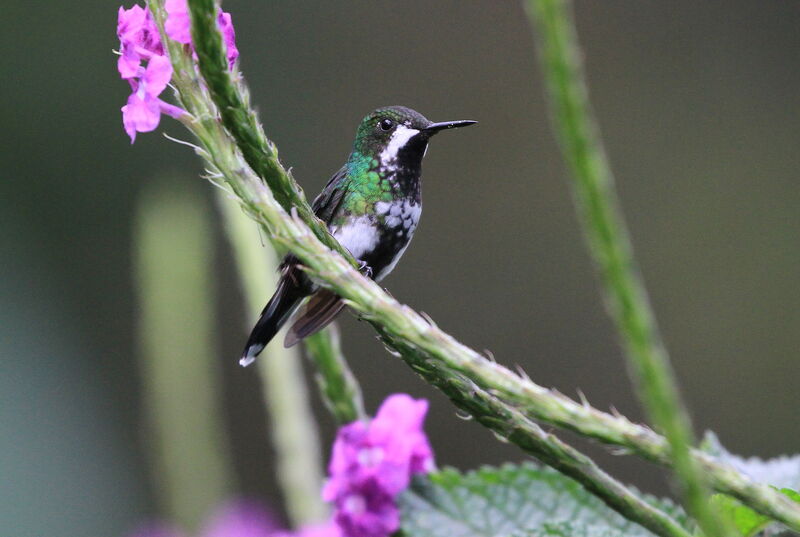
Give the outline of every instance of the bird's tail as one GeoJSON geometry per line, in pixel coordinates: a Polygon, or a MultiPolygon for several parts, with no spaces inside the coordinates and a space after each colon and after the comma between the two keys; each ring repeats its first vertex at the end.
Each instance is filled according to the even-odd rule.
{"type": "Polygon", "coordinates": [[[281,279],[275,293],[263,310],[259,319],[249,337],[241,358],[239,362],[241,366],[246,366],[252,363],[276,334],[292,314],[302,300],[307,294],[291,275],[285,275],[281,279]]]}

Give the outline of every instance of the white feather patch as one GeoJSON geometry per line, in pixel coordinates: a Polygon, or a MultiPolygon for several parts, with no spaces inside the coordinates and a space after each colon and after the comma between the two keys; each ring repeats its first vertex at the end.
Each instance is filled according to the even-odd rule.
{"type": "Polygon", "coordinates": [[[332,234],[355,258],[360,259],[367,253],[375,249],[380,237],[376,225],[369,216],[362,216],[334,230],[332,234]]]}
{"type": "Polygon", "coordinates": [[[407,127],[403,125],[398,125],[391,137],[387,145],[380,155],[381,164],[385,167],[390,167],[395,163],[399,152],[409,141],[412,138],[420,132],[419,130],[407,127]]]}
{"type": "Polygon", "coordinates": [[[376,214],[384,216],[384,222],[386,226],[393,228],[403,226],[408,227],[409,233],[413,233],[421,214],[421,205],[407,200],[402,201],[386,202],[379,202],[375,204],[376,214]]]}

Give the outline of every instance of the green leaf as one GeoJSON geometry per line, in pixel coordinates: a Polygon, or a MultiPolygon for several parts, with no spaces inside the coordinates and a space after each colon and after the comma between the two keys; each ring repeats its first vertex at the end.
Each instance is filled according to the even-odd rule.
{"type": "Polygon", "coordinates": [[[714,494],[711,499],[712,503],[716,505],[722,515],[728,517],[733,523],[739,534],[745,537],[750,537],[759,531],[763,529],[773,521],[770,518],[760,514],[751,509],[732,497],[722,494],[714,494]]]}
{"type": "MultiPolygon", "coordinates": [[[[800,488],[800,455],[787,456],[785,455],[766,460],[755,457],[746,458],[730,453],[720,442],[717,436],[712,431],[706,431],[701,445],[701,449],[748,476],[755,481],[770,485],[794,500],[800,503],[800,493],[795,491],[800,488]]],[[[722,513],[730,518],[742,536],[749,537],[768,527],[772,530],[783,526],[756,512],[729,496],[721,494],[712,495],[712,501],[717,504],[722,513]]]]}
{"type": "MultiPolygon", "coordinates": [[[[716,494],[712,496],[712,502],[716,504],[722,514],[729,517],[733,522],[740,535],[744,537],[750,537],[763,530],[769,526],[772,530],[782,527],[782,525],[765,516],[758,513],[751,509],[732,497],[722,494],[716,494]]],[[[800,504],[800,493],[787,488],[784,488],[779,491],[800,504]]]]}
{"type": "Polygon", "coordinates": [[[781,488],[780,491],[781,492],[796,502],[800,503],[800,492],[793,490],[789,488],[781,488]]]}
{"type": "Polygon", "coordinates": [[[748,476],[755,481],[771,485],[777,488],[787,488],[800,491],[800,455],[789,456],[785,455],[765,460],[755,457],[745,458],[731,453],[724,448],[715,434],[708,430],[704,436],[701,446],[703,450],[748,476]]]}
{"type": "MultiPolygon", "coordinates": [[[[649,531],[623,518],[574,481],[552,470],[541,468],[531,463],[519,465],[505,465],[499,468],[486,467],[463,475],[454,469],[446,469],[426,477],[417,478],[410,489],[400,496],[402,534],[411,537],[545,537],[551,536],[578,537],[653,537],[649,531]]],[[[687,527],[687,522],[684,513],[670,501],[644,497],[648,501],[669,513],[687,527]]]]}
{"type": "Polygon", "coordinates": [[[610,528],[606,528],[596,525],[576,524],[564,522],[562,523],[545,523],[541,529],[528,532],[519,532],[503,537],[627,537],[628,534],[621,530],[610,528]]]}

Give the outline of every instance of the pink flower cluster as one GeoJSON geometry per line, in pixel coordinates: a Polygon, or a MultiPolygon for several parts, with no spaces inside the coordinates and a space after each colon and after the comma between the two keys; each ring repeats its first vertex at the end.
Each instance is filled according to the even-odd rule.
{"type": "MultiPolygon", "coordinates": [[[[434,467],[433,453],[423,429],[423,424],[428,407],[427,401],[414,399],[407,394],[394,394],[385,399],[373,420],[353,422],[340,428],[334,443],[329,469],[330,476],[323,490],[323,498],[334,504],[335,511],[333,519],[321,524],[306,527],[294,532],[281,530],[259,506],[244,502],[233,503],[219,511],[200,533],[201,537],[387,537],[400,527],[400,515],[396,500],[398,495],[407,488],[413,475],[431,471],[434,467]]],[[[160,525],[155,525],[135,533],[131,537],[185,537],[185,533],[160,525]]]]}
{"type": "MultiPolygon", "coordinates": [[[[278,525],[268,513],[257,504],[245,501],[237,501],[224,506],[218,510],[205,525],[199,535],[201,537],[342,537],[338,527],[332,522],[305,527],[296,532],[289,532],[279,529],[278,525]]],[[[186,537],[186,533],[177,529],[161,524],[149,524],[134,532],[130,537],[186,537]]]]}
{"type": "Polygon", "coordinates": [[[135,4],[130,10],[119,7],[117,33],[120,40],[120,56],[118,60],[118,68],[121,78],[129,82],[132,92],[122,110],[124,128],[133,143],[137,132],[148,132],[157,128],[162,112],[176,118],[185,113],[182,109],[165,102],[159,98],[172,76],[172,65],[165,55],[158,30],[149,10],[135,4]],[[146,67],[141,64],[146,61],[146,67]]]}
{"type": "MultiPolygon", "coordinates": [[[[159,98],[172,77],[172,65],[165,52],[157,26],[149,10],[136,5],[129,9],[119,8],[117,30],[120,43],[120,54],[117,67],[122,79],[129,82],[132,92],[122,110],[124,129],[134,143],[137,132],[150,132],[157,128],[162,113],[178,119],[187,112],[159,98]]],[[[165,32],[173,40],[191,46],[190,19],[186,0],[167,0],[165,7],[168,14],[165,24],[165,32]]],[[[239,55],[235,42],[235,35],[230,14],[219,12],[218,25],[224,37],[229,65],[231,69],[239,55]]]]}
{"type": "MultiPolygon", "coordinates": [[[[171,39],[180,43],[192,46],[191,29],[191,23],[187,0],[166,0],[165,9],[168,15],[165,24],[165,30],[167,34],[171,39]]],[[[220,11],[217,20],[217,24],[222,34],[226,49],[229,68],[233,68],[235,62],[239,55],[235,42],[235,33],[230,13],[220,11]]]]}
{"type": "Polygon", "coordinates": [[[345,537],[386,537],[399,528],[400,516],[396,501],[397,496],[408,487],[413,474],[430,472],[434,466],[432,449],[423,431],[423,424],[428,405],[426,400],[416,400],[405,394],[396,394],[388,397],[380,407],[374,419],[369,422],[358,421],[340,428],[335,442],[329,467],[330,477],[323,490],[323,498],[335,504],[335,520],[345,537]]]}

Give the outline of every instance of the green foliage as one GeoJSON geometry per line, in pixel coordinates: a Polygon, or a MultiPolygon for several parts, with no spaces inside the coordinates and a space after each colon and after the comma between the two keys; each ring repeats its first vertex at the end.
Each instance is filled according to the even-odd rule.
{"type": "Polygon", "coordinates": [[[528,13],[539,40],[540,65],[549,88],[551,114],[565,160],[572,172],[572,185],[578,211],[589,250],[600,272],[609,311],[625,348],[627,360],[639,397],[655,428],[663,432],[669,445],[671,461],[688,511],[696,518],[704,533],[711,537],[723,537],[728,533],[708,502],[710,488],[708,478],[692,455],[691,448],[695,441],[688,414],[681,400],[667,352],[659,335],[656,320],[637,266],[627,228],[613,186],[613,177],[590,106],[586,81],[570,0],[527,0],[528,13]]]}
{"type": "MultiPolygon", "coordinates": [[[[716,505],[722,514],[732,520],[735,527],[739,534],[743,537],[750,537],[767,528],[779,528],[782,526],[778,523],[774,523],[770,518],[760,514],[733,498],[723,494],[715,494],[712,498],[712,502],[716,505]]],[[[788,488],[784,488],[779,491],[784,494],[796,502],[800,503],[800,493],[788,488]]]]}
{"type": "Polygon", "coordinates": [[[315,376],[323,401],[339,424],[343,424],[366,418],[362,396],[360,387],[347,362],[341,350],[337,325],[333,323],[328,328],[306,338],[305,343],[309,358],[316,366],[318,372],[315,376]]]}
{"type": "Polygon", "coordinates": [[[199,60],[197,65],[210,91],[210,95],[219,111],[221,122],[233,138],[246,162],[259,177],[265,181],[275,199],[287,213],[294,211],[327,247],[339,253],[356,269],[359,265],[351,254],[332,237],[324,224],[314,215],[301,188],[279,161],[277,148],[266,136],[256,115],[249,106],[249,96],[237,75],[229,70],[221,36],[217,28],[217,2],[213,0],[193,0],[188,3],[192,20],[192,41],[199,60]]]}
{"type": "Polygon", "coordinates": [[[767,484],[777,488],[785,488],[800,490],[800,455],[786,456],[781,456],[766,460],[755,457],[745,458],[731,453],[724,448],[717,437],[713,432],[707,431],[704,436],[701,448],[708,453],[758,482],[767,484]]]}
{"type": "Polygon", "coordinates": [[[737,500],[729,496],[722,494],[716,494],[712,496],[712,503],[716,505],[722,515],[728,517],[733,523],[738,533],[744,537],[750,537],[767,526],[771,521],[771,519],[754,511],[737,500]]]}
{"type": "MultiPolygon", "coordinates": [[[[173,42],[167,42],[174,69],[173,81],[181,103],[193,116],[187,124],[200,142],[198,153],[205,158],[211,171],[222,176],[249,216],[261,224],[273,241],[283,244],[303,262],[311,276],[343,297],[355,312],[373,325],[392,352],[398,352],[411,367],[451,397],[455,403],[485,425],[494,424],[518,445],[547,447],[554,465],[577,473],[592,470],[592,483],[609,483],[609,478],[598,479],[598,469],[586,467],[574,453],[565,459],[565,448],[543,437],[529,424],[534,418],[627,449],[657,463],[680,466],[682,442],[672,442],[672,448],[662,436],[621,416],[612,416],[538,385],[524,375],[518,375],[463,345],[421,315],[391,298],[374,282],[360,274],[352,257],[335,241],[313,215],[299,187],[280,164],[274,144],[267,139],[248,104],[247,91],[239,73],[229,74],[216,24],[215,3],[209,0],[189,0],[193,24],[193,39],[204,84],[198,82],[192,57],[187,48],[173,42]],[[482,404],[474,402],[477,393],[484,393],[482,404]],[[327,245],[345,257],[332,255],[327,245]],[[315,232],[311,234],[303,221],[315,232]]],[[[758,486],[709,457],[693,451],[687,452],[717,490],[729,492],[758,509],[800,530],[800,507],[765,485],[758,486]]],[[[510,527],[502,536],[515,532],[550,531],[543,520],[537,527],[510,527]]],[[[147,0],[159,24],[163,25],[163,0],[147,0]]],[[[622,504],[631,497],[596,488],[607,500],[622,504]]],[[[594,523],[596,516],[584,524],[604,528],[594,523]]],[[[638,513],[629,505],[625,512],[638,513]]],[[[551,523],[566,522],[565,517],[551,523]]]]}
{"type": "MultiPolygon", "coordinates": [[[[576,536],[609,537],[625,535],[629,537],[652,536],[651,532],[623,518],[576,482],[552,470],[541,468],[531,463],[519,465],[505,465],[499,468],[487,467],[464,474],[452,469],[446,469],[425,478],[418,478],[409,490],[400,497],[402,516],[402,535],[418,537],[449,537],[576,536]]],[[[646,500],[677,518],[683,526],[687,524],[685,514],[671,502],[647,497],[646,500]]]]}
{"type": "MultiPolygon", "coordinates": [[[[782,456],[766,460],[755,457],[745,458],[731,453],[724,448],[717,437],[713,432],[707,431],[705,435],[701,446],[703,450],[747,475],[756,481],[770,485],[800,504],[800,493],[792,489],[800,489],[800,455],[788,456],[782,456]]],[[[722,494],[715,494],[712,498],[712,502],[717,505],[722,514],[732,520],[739,534],[745,537],[750,537],[768,527],[773,528],[781,526],[773,523],[772,519],[756,512],[732,497],[722,494]]]]}
{"type": "Polygon", "coordinates": [[[576,523],[563,522],[561,523],[546,523],[539,529],[528,532],[516,532],[506,537],[622,537],[627,534],[623,531],[618,529],[602,527],[601,526],[576,523]]]}

